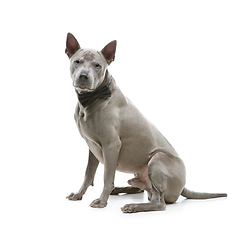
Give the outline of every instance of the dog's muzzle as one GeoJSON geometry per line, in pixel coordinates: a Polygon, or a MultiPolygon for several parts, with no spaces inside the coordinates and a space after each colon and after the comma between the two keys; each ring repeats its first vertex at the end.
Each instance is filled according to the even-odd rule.
{"type": "Polygon", "coordinates": [[[89,73],[85,72],[81,72],[78,77],[73,83],[73,84],[75,88],[84,89],[91,89],[91,81],[89,73]]]}

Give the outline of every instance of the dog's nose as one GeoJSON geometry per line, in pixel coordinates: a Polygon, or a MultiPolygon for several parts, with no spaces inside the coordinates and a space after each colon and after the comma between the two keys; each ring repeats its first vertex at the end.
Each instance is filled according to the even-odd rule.
{"type": "Polygon", "coordinates": [[[84,80],[88,80],[89,78],[89,74],[85,72],[82,72],[79,77],[79,79],[84,80]]]}

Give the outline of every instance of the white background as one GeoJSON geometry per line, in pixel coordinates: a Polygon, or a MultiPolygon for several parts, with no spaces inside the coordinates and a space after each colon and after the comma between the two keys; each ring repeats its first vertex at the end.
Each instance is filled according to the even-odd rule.
{"type": "MultiPolygon", "coordinates": [[[[0,8],[1,35],[0,40],[1,45],[0,98],[1,121],[0,128],[0,165],[1,190],[0,197],[1,239],[80,239],[84,238],[113,239],[120,236],[126,239],[162,238],[175,239],[238,239],[239,233],[237,221],[239,217],[239,129],[240,31],[240,1],[204,1],[80,1],[23,1],[2,1],[0,8]],[[103,165],[99,166],[94,187],[91,186],[81,202],[70,202],[64,198],[81,187],[87,161],[88,149],[78,132],[73,119],[73,115],[77,99],[73,89],[69,73],[69,61],[64,52],[67,32],[73,33],[82,47],[101,49],[109,42],[116,39],[118,43],[115,62],[111,64],[110,71],[125,94],[159,129],[175,148],[185,162],[187,170],[187,187],[194,191],[227,192],[228,198],[203,201],[185,200],[181,197],[176,204],[168,205],[166,211],[149,213],[123,214],[119,209],[125,204],[133,202],[147,202],[146,194],[126,196],[111,196],[106,209],[93,209],[88,206],[92,201],[100,196],[103,185],[103,165]]],[[[118,173],[116,177],[116,185],[125,186],[132,176],[118,173]]]]}

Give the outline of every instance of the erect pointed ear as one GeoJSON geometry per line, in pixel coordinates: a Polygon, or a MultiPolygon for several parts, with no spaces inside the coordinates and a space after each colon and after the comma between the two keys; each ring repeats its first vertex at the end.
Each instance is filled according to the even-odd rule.
{"type": "Polygon", "coordinates": [[[108,64],[110,65],[110,64],[113,60],[114,62],[116,49],[117,41],[115,40],[111,42],[104,47],[101,52],[104,56],[108,64]]]}
{"type": "Polygon", "coordinates": [[[73,57],[71,56],[80,49],[80,46],[78,42],[74,36],[70,33],[68,33],[67,36],[66,44],[66,48],[65,52],[68,56],[69,58],[73,57]]]}

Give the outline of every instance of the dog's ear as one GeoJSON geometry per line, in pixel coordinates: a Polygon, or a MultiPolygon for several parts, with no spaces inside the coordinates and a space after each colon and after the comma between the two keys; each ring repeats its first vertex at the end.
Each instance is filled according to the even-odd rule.
{"type": "Polygon", "coordinates": [[[104,47],[101,52],[105,58],[108,64],[110,65],[110,64],[113,60],[114,62],[116,49],[117,41],[115,40],[111,42],[104,47]]]}
{"type": "Polygon", "coordinates": [[[70,33],[68,33],[67,36],[66,44],[66,48],[65,52],[68,56],[69,58],[73,57],[71,56],[80,49],[80,46],[78,42],[74,36],[70,33]]]}

